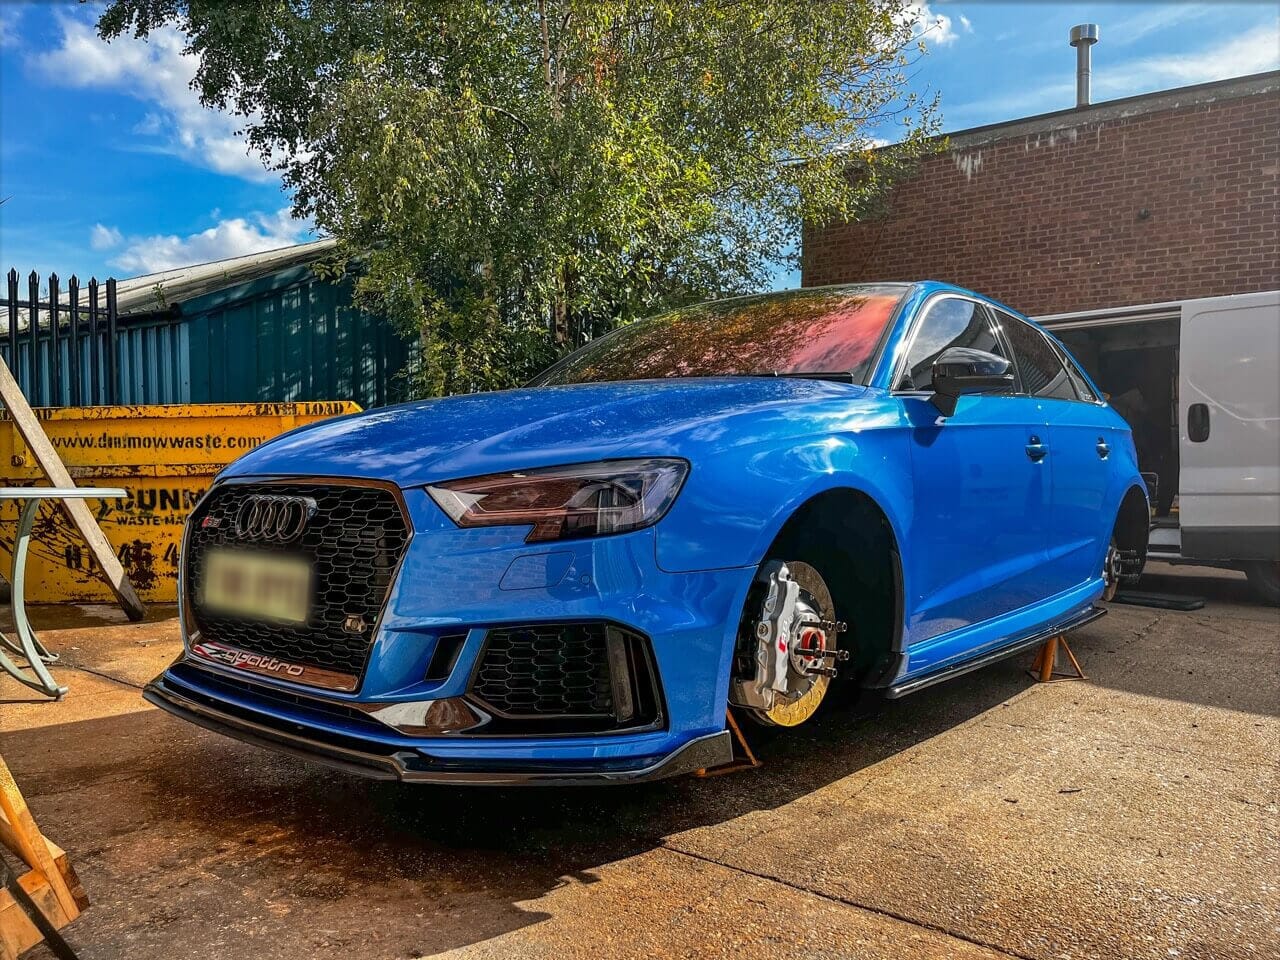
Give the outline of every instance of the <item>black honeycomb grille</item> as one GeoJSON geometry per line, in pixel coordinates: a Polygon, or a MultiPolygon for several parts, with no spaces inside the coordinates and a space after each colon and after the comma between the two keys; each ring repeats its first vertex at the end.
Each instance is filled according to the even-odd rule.
{"type": "Polygon", "coordinates": [[[302,664],[359,676],[364,669],[379,616],[397,566],[409,540],[409,531],[395,494],[381,487],[291,483],[228,484],[214,489],[192,517],[184,569],[187,595],[195,624],[203,638],[302,664]],[[241,548],[305,558],[312,566],[312,598],[307,623],[294,625],[210,613],[201,606],[205,561],[210,548],[241,548]],[[288,544],[272,544],[238,536],[235,520],[246,497],[261,494],[311,497],[317,506],[300,539],[288,544]],[[343,627],[350,617],[361,618],[367,629],[356,635],[343,627]]]}
{"type": "Polygon", "coordinates": [[[648,643],[643,637],[604,623],[577,624],[544,624],[491,630],[471,685],[471,695],[482,707],[496,715],[492,727],[516,732],[510,723],[524,721],[522,729],[547,729],[551,721],[567,721],[562,731],[632,727],[656,722],[660,714],[648,643]]]}
{"type": "Polygon", "coordinates": [[[474,686],[475,694],[501,713],[519,717],[559,715],[611,716],[614,709],[606,644],[606,627],[600,623],[573,627],[555,625],[491,631],[474,686]]]}

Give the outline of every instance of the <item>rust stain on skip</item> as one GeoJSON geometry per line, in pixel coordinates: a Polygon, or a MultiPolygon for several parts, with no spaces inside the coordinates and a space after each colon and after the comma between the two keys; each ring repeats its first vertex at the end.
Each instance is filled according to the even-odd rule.
{"type": "MultiPolygon", "coordinates": [[[[361,411],[353,401],[297,403],[150,405],[36,409],[37,417],[75,481],[126,488],[127,497],[88,503],[144,601],[174,602],[182,530],[187,516],[221,468],[268,440],[301,424],[361,411]]],[[[57,503],[42,503],[34,529],[27,570],[27,597],[31,602],[110,601],[113,594],[101,579],[92,555],[57,503]]],[[[0,485],[35,486],[48,484],[8,416],[0,412],[0,485]]],[[[0,506],[0,530],[0,562],[7,567],[11,561],[18,505],[12,502],[0,506]]]]}

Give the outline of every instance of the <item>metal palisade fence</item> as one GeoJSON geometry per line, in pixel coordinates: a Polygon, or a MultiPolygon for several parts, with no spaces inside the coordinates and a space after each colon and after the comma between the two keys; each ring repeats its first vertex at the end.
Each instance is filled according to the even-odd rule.
{"type": "Polygon", "coordinates": [[[64,285],[57,275],[7,273],[7,285],[0,290],[0,352],[33,407],[63,407],[208,403],[245,403],[353,400],[366,408],[394,403],[405,390],[404,370],[413,362],[415,343],[399,334],[385,316],[360,310],[352,303],[352,279],[329,281],[313,275],[308,264],[294,264],[259,275],[179,278],[169,287],[152,277],[81,285],[75,276],[64,285]]]}
{"type": "Polygon", "coordinates": [[[38,273],[32,272],[22,285],[18,272],[10,269],[0,307],[0,351],[31,406],[52,407],[189,402],[184,364],[187,346],[180,316],[172,309],[164,308],[122,313],[117,301],[117,282],[112,278],[101,284],[93,278],[83,287],[73,275],[64,289],[57,274],[50,275],[43,293],[38,273]]]}
{"type": "Polygon", "coordinates": [[[115,279],[108,279],[104,285],[92,278],[84,288],[76,276],[70,277],[64,294],[57,274],[49,275],[46,295],[42,299],[39,275],[33,271],[27,279],[25,299],[20,297],[20,278],[16,269],[9,270],[5,300],[0,300],[0,323],[6,323],[5,334],[0,340],[0,351],[32,406],[72,406],[114,404],[119,402],[120,388],[116,353],[118,320],[115,279]]]}

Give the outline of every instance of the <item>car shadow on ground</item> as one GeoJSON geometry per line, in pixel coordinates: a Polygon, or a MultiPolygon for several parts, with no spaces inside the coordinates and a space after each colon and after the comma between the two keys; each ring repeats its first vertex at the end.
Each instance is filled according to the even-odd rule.
{"type": "MultiPolygon", "coordinates": [[[[211,925],[250,891],[288,900],[295,918],[328,902],[368,899],[372,905],[388,890],[407,887],[431,917],[415,929],[417,950],[430,953],[481,941],[541,920],[547,915],[519,906],[567,883],[593,882],[592,869],[662,846],[666,837],[757,811],[777,808],[979,716],[1024,689],[1029,684],[1022,657],[897,702],[884,703],[874,715],[845,706],[829,710],[802,728],[758,741],[761,769],[704,779],[685,777],[646,785],[581,788],[495,788],[416,786],[368,781],[208,735],[155,710],[7,734],[2,745],[8,757],[52,757],[32,771],[28,789],[56,795],[62,832],[70,819],[84,835],[58,838],[71,849],[90,888],[99,873],[111,878],[126,923],[155,929],[154,916],[129,913],[142,903],[164,921],[196,911],[211,925]],[[130,880],[130,860],[164,849],[168,875],[145,870],[130,880]],[[122,769],[118,749],[135,752],[122,769]]],[[[80,924],[92,938],[92,910],[80,924]]]]}

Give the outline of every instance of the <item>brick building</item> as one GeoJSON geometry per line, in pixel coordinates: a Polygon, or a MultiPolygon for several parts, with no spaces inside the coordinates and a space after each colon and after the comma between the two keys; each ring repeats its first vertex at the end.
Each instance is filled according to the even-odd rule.
{"type": "Polygon", "coordinates": [[[801,283],[805,286],[857,281],[930,278],[953,282],[996,297],[1029,314],[1039,315],[1280,288],[1280,71],[1100,103],[950,134],[946,151],[923,161],[914,175],[895,186],[886,216],[859,222],[804,230],[801,283]]]}

